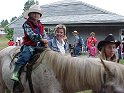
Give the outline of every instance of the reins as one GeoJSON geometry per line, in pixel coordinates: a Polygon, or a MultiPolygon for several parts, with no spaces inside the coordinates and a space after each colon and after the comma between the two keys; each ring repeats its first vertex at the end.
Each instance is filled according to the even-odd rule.
{"type": "Polygon", "coordinates": [[[37,63],[37,65],[37,66],[35,66],[34,68],[33,65],[38,62],[34,62],[30,64],[30,62],[27,66],[26,77],[26,80],[28,80],[30,91],[30,93],[34,93],[33,84],[32,83],[32,79],[31,75],[33,70],[37,68],[39,65],[40,64],[41,64],[44,57],[47,51],[50,51],[47,49],[43,51],[44,54],[41,53],[40,58],[41,56],[41,60],[40,61],[38,65],[37,63]]]}

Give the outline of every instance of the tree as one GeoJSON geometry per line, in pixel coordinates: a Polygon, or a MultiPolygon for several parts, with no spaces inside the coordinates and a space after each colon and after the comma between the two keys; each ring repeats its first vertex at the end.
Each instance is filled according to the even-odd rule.
{"type": "Polygon", "coordinates": [[[23,10],[25,11],[29,9],[31,5],[35,4],[35,1],[33,0],[28,0],[24,5],[24,9],[23,10]]]}
{"type": "Polygon", "coordinates": [[[16,15],[15,17],[11,17],[13,18],[9,21],[11,22],[15,20],[16,19],[17,19],[16,15]]]}
{"type": "Polygon", "coordinates": [[[9,24],[8,20],[2,20],[1,23],[1,27],[3,27],[3,28],[7,25],[9,24]]]}
{"type": "Polygon", "coordinates": [[[11,28],[5,27],[4,30],[5,28],[5,33],[7,33],[6,36],[6,38],[10,40],[11,39],[13,39],[13,30],[11,28]]]}

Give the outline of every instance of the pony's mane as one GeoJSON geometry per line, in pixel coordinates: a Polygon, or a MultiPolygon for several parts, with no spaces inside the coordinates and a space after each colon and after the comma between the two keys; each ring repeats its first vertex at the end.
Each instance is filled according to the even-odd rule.
{"type": "MultiPolygon", "coordinates": [[[[47,50],[43,52],[38,60],[39,61],[48,65],[54,72],[56,77],[62,85],[64,87],[69,88],[66,90],[72,91],[78,88],[78,90],[82,89],[84,90],[88,89],[92,89],[99,90],[101,83],[103,83],[103,76],[106,72],[100,59],[98,58],[88,58],[82,59],[84,58],[78,58],[69,56],[65,56],[57,52],[53,51],[49,49],[45,49],[47,50]]],[[[105,64],[114,75],[115,76],[111,79],[116,81],[112,81],[108,82],[109,85],[113,85],[117,86],[121,83],[119,82],[123,82],[124,78],[124,66],[117,63],[112,62],[103,60],[105,64]]]]}
{"type": "Polygon", "coordinates": [[[61,81],[62,86],[67,87],[70,89],[67,90],[71,90],[75,90],[74,87],[78,88],[78,90],[79,90],[83,88],[85,89],[92,88],[96,89],[96,85],[100,85],[101,83],[104,71],[101,63],[98,61],[101,61],[97,59],[97,61],[95,60],[91,60],[94,58],[90,59],[91,58],[84,59],[80,58],[76,58],[69,56],[65,56],[57,52],[51,51],[53,50],[45,49],[50,51],[44,51],[44,53],[42,53],[39,59],[38,60],[38,61],[42,61],[42,63],[44,63],[48,65],[49,65],[50,68],[52,68],[55,74],[55,75],[59,80],[60,83],[61,81]],[[70,86],[71,84],[70,88],[69,88],[69,84],[70,86]],[[72,88],[73,86],[73,89],[72,88]]]}

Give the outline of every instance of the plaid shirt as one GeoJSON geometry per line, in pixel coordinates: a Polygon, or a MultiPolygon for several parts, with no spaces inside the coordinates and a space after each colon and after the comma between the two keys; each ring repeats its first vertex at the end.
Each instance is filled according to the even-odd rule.
{"type": "Polygon", "coordinates": [[[33,32],[31,27],[27,24],[25,23],[23,26],[24,31],[32,41],[36,42],[40,42],[43,38],[43,36],[38,33],[39,29],[35,29],[36,31],[36,33],[33,32]]]}
{"type": "MultiPolygon", "coordinates": [[[[38,34],[39,30],[39,29],[36,28],[35,30],[36,30],[35,34],[34,32],[30,26],[26,23],[24,23],[23,26],[24,31],[28,36],[31,40],[32,41],[36,42],[38,44],[43,38],[44,40],[45,34],[46,36],[45,30],[43,34],[42,36],[39,32],[38,34]]],[[[28,48],[29,49],[32,54],[34,50],[37,46],[29,46],[31,45],[28,46],[24,45],[24,48],[28,48]]]]}

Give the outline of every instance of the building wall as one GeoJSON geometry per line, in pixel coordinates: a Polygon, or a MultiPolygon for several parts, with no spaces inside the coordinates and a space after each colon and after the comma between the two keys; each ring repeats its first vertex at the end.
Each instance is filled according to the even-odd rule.
{"type": "MultiPolygon", "coordinates": [[[[98,42],[101,40],[102,40],[109,34],[113,34],[115,37],[115,39],[120,40],[120,36],[121,38],[120,33],[121,29],[124,29],[124,27],[116,26],[80,26],[76,25],[78,26],[66,25],[67,29],[67,38],[68,36],[69,43],[73,44],[74,37],[72,33],[75,29],[76,30],[78,31],[80,36],[82,36],[82,37],[85,41],[89,36],[91,32],[95,32],[96,33],[95,37],[97,38],[98,42]]],[[[16,26],[14,26],[14,40],[16,40],[18,34],[21,34],[19,35],[23,36],[23,33],[22,24],[19,23],[18,25],[18,22],[16,26]]],[[[51,28],[53,32],[54,31],[54,27],[57,25],[44,25],[46,29],[47,28],[48,28],[50,32],[50,30],[51,28]]]]}

